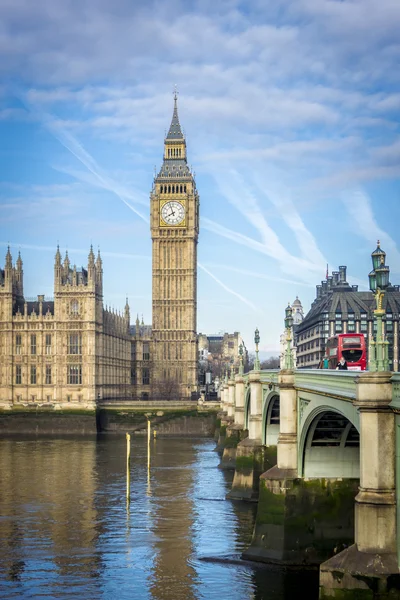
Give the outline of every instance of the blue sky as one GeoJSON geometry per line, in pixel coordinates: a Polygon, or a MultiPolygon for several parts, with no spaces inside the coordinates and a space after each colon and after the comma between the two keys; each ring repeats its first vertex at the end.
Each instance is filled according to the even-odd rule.
{"type": "Polygon", "coordinates": [[[57,242],[77,266],[86,265],[90,244],[100,248],[104,262],[104,303],[121,310],[128,295],[132,313],[151,323],[151,243],[149,229],[149,194],[155,169],[161,165],[164,135],[172,117],[174,84],[179,89],[179,116],[187,138],[189,162],[193,167],[200,196],[201,230],[199,241],[198,302],[198,332],[240,331],[251,350],[255,326],[260,330],[262,352],[277,353],[286,304],[299,296],[307,312],[325,272],[347,264],[348,281],[367,290],[370,254],[379,238],[386,253],[393,283],[400,283],[399,223],[400,219],[400,70],[400,4],[399,0],[341,0],[165,1],[140,3],[133,0],[2,0],[0,7],[0,266],[9,241],[15,259],[20,247],[24,265],[25,296],[53,295],[53,263],[57,242]]]}

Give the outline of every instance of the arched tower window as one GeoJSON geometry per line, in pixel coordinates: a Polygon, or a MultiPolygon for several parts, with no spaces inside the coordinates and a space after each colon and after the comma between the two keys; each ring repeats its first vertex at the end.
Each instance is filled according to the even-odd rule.
{"type": "Polygon", "coordinates": [[[73,315],[77,315],[79,312],[79,304],[78,300],[72,300],[71,303],[70,308],[72,316],[73,315]]]}

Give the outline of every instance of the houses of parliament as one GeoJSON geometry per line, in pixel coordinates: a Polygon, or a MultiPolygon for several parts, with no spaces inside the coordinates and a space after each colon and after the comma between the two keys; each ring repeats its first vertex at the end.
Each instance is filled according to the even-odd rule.
{"type": "Polygon", "coordinates": [[[186,143],[180,124],[175,93],[172,121],[164,142],[164,155],[161,169],[154,179],[150,197],[150,225],[152,241],[152,326],[147,326],[137,320],[131,326],[128,300],[121,315],[106,309],[103,303],[103,272],[101,256],[89,249],[87,267],[79,269],[71,265],[67,252],[63,259],[57,247],[54,263],[54,297],[51,301],[39,294],[34,301],[24,298],[22,259],[20,253],[14,263],[9,248],[6,255],[4,269],[0,269],[0,403],[3,407],[23,405],[30,403],[59,407],[76,405],[82,408],[94,408],[99,401],[110,399],[163,399],[190,398],[197,389],[197,247],[199,228],[199,199],[194,178],[187,164],[186,143]]]}

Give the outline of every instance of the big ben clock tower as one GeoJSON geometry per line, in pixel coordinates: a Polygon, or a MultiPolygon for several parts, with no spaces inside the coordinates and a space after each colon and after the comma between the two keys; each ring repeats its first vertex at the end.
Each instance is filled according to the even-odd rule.
{"type": "Polygon", "coordinates": [[[178,118],[177,97],[175,92],[173,116],[169,130],[164,142],[164,157],[162,166],[154,181],[150,199],[152,250],[152,322],[153,354],[152,385],[153,397],[165,390],[174,390],[172,396],[188,397],[197,387],[197,245],[199,229],[199,199],[193,175],[187,164],[186,143],[178,118]]]}

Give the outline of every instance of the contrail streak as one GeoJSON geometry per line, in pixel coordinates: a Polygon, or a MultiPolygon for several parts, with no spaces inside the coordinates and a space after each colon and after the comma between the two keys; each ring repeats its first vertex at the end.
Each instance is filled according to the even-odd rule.
{"type": "Polygon", "coordinates": [[[56,123],[54,118],[50,115],[39,111],[31,106],[25,98],[20,98],[28,110],[36,115],[38,119],[57,140],[78,160],[86,167],[88,171],[92,173],[98,181],[101,187],[115,194],[127,207],[144,221],[148,223],[150,219],[143,214],[129,203],[123,196],[118,189],[119,186],[108,176],[104,174],[95,160],[71,134],[63,129],[56,123]]]}
{"type": "Polygon", "coordinates": [[[198,267],[208,274],[211,278],[215,280],[223,289],[232,295],[236,297],[242,302],[252,308],[255,312],[259,312],[255,305],[240,294],[236,292],[227,286],[214,275],[205,267],[200,263],[198,261],[198,267]]]}

